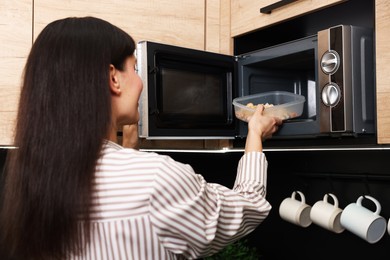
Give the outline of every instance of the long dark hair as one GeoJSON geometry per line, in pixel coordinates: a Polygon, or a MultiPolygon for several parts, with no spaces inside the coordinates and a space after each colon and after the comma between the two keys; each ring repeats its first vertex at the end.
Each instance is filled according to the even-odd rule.
{"type": "Polygon", "coordinates": [[[108,137],[111,124],[111,103],[109,87],[109,65],[113,64],[118,70],[123,70],[125,59],[134,54],[135,44],[133,39],[124,31],[101,19],[90,17],[68,18],[55,21],[46,26],[34,42],[25,67],[15,135],[15,144],[18,148],[9,152],[5,168],[4,191],[2,195],[2,208],[0,214],[0,227],[1,245],[9,254],[28,259],[62,259],[67,257],[69,253],[81,253],[84,245],[89,239],[89,210],[95,168],[104,139],[108,137]],[[80,217],[84,221],[86,230],[82,239],[78,233],[77,223],[80,217]]]}

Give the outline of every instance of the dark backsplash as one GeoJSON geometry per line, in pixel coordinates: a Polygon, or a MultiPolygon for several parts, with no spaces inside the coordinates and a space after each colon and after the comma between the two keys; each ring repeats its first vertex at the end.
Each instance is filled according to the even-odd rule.
{"type": "MultiPolygon", "coordinates": [[[[390,165],[388,161],[390,157],[390,150],[363,151],[312,151],[290,152],[266,152],[269,165],[267,197],[273,207],[269,216],[253,233],[248,236],[250,244],[256,247],[266,260],[281,259],[317,259],[388,259],[390,255],[388,248],[390,244],[390,235],[386,232],[383,238],[376,244],[370,244],[347,231],[340,234],[335,234],[312,224],[306,228],[300,228],[281,219],[278,212],[280,203],[295,190],[300,190],[305,194],[307,203],[312,206],[316,201],[321,200],[326,193],[332,193],[337,196],[340,208],[344,208],[350,203],[355,202],[359,196],[369,194],[378,199],[382,206],[381,214],[388,222],[390,215],[390,165]]],[[[180,161],[191,164],[197,172],[203,174],[208,181],[220,183],[229,187],[233,185],[238,161],[243,153],[208,154],[204,153],[168,153],[174,158],[180,161]]],[[[364,206],[371,208],[372,204],[364,206]]]]}
{"type": "Polygon", "coordinates": [[[7,150],[5,149],[0,149],[0,189],[2,189],[3,181],[2,183],[3,170],[6,158],[7,150]]]}
{"type": "MultiPolygon", "coordinates": [[[[278,208],[283,199],[290,196],[294,190],[300,190],[305,194],[307,203],[312,205],[317,201],[322,199],[325,193],[333,193],[338,197],[340,209],[355,201],[359,196],[370,194],[380,202],[382,206],[381,215],[388,221],[390,213],[390,150],[360,150],[355,151],[334,151],[266,152],[268,163],[268,188],[267,197],[273,207],[269,216],[255,231],[248,236],[250,244],[259,250],[265,260],[283,259],[317,259],[389,259],[390,255],[388,248],[390,244],[390,236],[387,232],[381,240],[375,244],[370,244],[346,231],[340,234],[335,234],[312,224],[306,228],[301,228],[284,221],[279,217],[278,208]]],[[[220,183],[229,187],[233,186],[238,162],[242,154],[241,152],[223,153],[180,153],[172,152],[167,154],[179,161],[190,164],[196,172],[202,174],[207,181],[220,183]]],[[[0,150],[0,169],[4,164],[6,150],[0,150]]]]}

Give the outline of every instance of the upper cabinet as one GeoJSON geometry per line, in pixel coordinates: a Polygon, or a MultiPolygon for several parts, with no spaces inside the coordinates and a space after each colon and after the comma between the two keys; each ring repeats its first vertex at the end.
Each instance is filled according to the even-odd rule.
{"type": "Polygon", "coordinates": [[[17,107],[20,90],[21,77],[25,61],[32,44],[32,22],[33,8],[31,0],[1,0],[0,3],[0,88],[0,145],[11,145],[13,137],[13,128],[15,123],[17,107]]]}
{"type": "Polygon", "coordinates": [[[43,27],[53,20],[70,16],[95,16],[106,20],[123,29],[131,35],[136,41],[145,40],[149,40],[173,44],[185,47],[199,49],[204,49],[205,37],[205,1],[179,0],[161,0],[157,1],[151,0],[120,0],[116,1],[98,0],[69,0],[65,1],[49,0],[34,0],[34,38],[39,34],[43,27]]]}
{"type": "MultiPolygon", "coordinates": [[[[1,60],[0,67],[0,146],[12,146],[16,115],[21,83],[21,78],[25,62],[33,41],[46,25],[54,20],[71,16],[95,16],[106,20],[120,27],[130,34],[136,41],[147,40],[160,42],[202,50],[206,49],[205,30],[206,1],[180,0],[161,0],[157,1],[151,0],[120,0],[116,1],[98,0],[69,0],[65,1],[49,0],[0,0],[0,56],[1,60]]],[[[214,25],[208,31],[210,43],[210,50],[221,51],[229,45],[220,40],[220,17],[219,12],[220,0],[207,1],[207,5],[214,10],[215,15],[210,15],[208,21],[214,25]]]]}
{"type": "Polygon", "coordinates": [[[390,2],[386,0],[375,0],[375,9],[376,19],[375,23],[376,35],[375,33],[376,41],[376,81],[377,103],[377,136],[379,144],[390,144],[390,108],[389,104],[390,96],[390,48],[389,44],[390,38],[390,29],[389,25],[390,19],[390,2]]]}
{"type": "Polygon", "coordinates": [[[345,0],[306,0],[292,1],[289,3],[284,5],[280,5],[281,2],[287,2],[289,1],[271,0],[256,1],[250,0],[231,0],[231,9],[234,10],[231,14],[231,36],[234,37],[240,35],[284,21],[321,9],[337,3],[345,2],[345,0]],[[261,13],[259,9],[273,9],[268,13],[261,13]]]}

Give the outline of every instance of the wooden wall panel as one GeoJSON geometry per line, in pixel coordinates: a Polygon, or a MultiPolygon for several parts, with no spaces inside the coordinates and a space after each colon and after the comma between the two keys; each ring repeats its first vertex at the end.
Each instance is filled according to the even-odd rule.
{"type": "Polygon", "coordinates": [[[233,55],[233,39],[231,36],[230,31],[231,21],[230,17],[231,7],[231,0],[206,0],[206,17],[205,50],[224,54],[233,55]]]}
{"type": "Polygon", "coordinates": [[[115,1],[101,0],[68,0],[64,1],[50,0],[35,0],[34,13],[34,36],[35,38],[45,25],[54,20],[70,16],[95,16],[107,20],[120,27],[130,34],[136,41],[147,40],[162,42],[191,48],[204,49],[204,25],[205,1],[179,0],[174,1],[166,0],[161,0],[157,1],[149,0],[119,0],[115,1]]]}
{"type": "Polygon", "coordinates": [[[14,124],[17,110],[17,104],[19,97],[21,82],[21,77],[27,56],[32,44],[32,0],[1,0],[0,3],[0,88],[0,145],[5,146],[12,145],[13,141],[14,124]]]}
{"type": "Polygon", "coordinates": [[[390,29],[389,25],[390,21],[390,2],[386,0],[376,0],[376,21],[375,25],[376,29],[376,70],[377,104],[377,125],[378,135],[377,140],[379,144],[390,144],[390,107],[389,103],[390,97],[390,44],[389,46],[390,38],[390,29]]]}

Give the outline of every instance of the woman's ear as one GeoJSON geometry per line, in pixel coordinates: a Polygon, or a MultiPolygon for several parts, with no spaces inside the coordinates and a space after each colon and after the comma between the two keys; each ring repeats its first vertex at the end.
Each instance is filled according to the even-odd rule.
{"type": "Polygon", "coordinates": [[[110,91],[114,94],[119,95],[121,92],[119,81],[118,75],[119,76],[118,72],[115,67],[111,64],[110,63],[109,74],[109,81],[110,91]]]}

